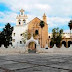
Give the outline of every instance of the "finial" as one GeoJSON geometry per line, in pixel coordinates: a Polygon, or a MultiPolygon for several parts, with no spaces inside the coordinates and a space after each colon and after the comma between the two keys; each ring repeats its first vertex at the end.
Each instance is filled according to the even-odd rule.
{"type": "Polygon", "coordinates": [[[46,14],[44,13],[43,17],[46,17],[46,14]]]}
{"type": "Polygon", "coordinates": [[[21,8],[20,12],[24,12],[23,8],[22,10],[21,8]]]}

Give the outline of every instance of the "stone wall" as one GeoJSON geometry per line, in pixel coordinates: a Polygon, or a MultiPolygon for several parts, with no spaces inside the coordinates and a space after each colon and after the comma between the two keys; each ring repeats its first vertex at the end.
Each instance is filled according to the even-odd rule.
{"type": "MultiPolygon", "coordinates": [[[[37,45],[36,52],[37,53],[72,53],[72,45],[68,48],[64,47],[64,46],[63,44],[61,48],[57,48],[55,44],[53,48],[47,48],[49,49],[45,48],[40,48],[40,45],[37,45]]],[[[12,48],[14,47],[10,46],[7,48],[3,47],[5,46],[3,44],[1,48],[0,46],[0,54],[21,54],[28,53],[28,47],[26,46],[22,47],[18,47],[12,48]]]]}
{"type": "Polygon", "coordinates": [[[19,54],[26,53],[26,47],[25,46],[23,47],[18,47],[12,48],[14,47],[10,46],[7,48],[3,47],[5,46],[3,44],[1,48],[0,46],[0,54],[16,54],[21,53],[19,54]]]}
{"type": "Polygon", "coordinates": [[[39,45],[36,50],[37,53],[72,53],[72,45],[68,48],[64,47],[64,46],[63,44],[61,48],[57,48],[55,44],[53,48],[47,48],[49,49],[44,48],[40,48],[39,45]]]}

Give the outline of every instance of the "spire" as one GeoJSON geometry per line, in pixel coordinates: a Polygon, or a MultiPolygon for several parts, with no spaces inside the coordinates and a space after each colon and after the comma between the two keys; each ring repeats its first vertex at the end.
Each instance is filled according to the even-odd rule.
{"type": "Polygon", "coordinates": [[[43,17],[46,17],[46,14],[44,13],[43,17]]]}
{"type": "Polygon", "coordinates": [[[47,22],[47,20],[45,12],[43,16],[43,20],[46,24],[47,22]]]}

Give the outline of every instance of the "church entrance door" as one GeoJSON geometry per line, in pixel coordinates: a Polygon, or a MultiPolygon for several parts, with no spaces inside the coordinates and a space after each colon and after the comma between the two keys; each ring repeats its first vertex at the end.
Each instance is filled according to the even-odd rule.
{"type": "Polygon", "coordinates": [[[36,53],[36,43],[34,42],[30,42],[28,45],[28,52],[31,53],[36,53]]]}

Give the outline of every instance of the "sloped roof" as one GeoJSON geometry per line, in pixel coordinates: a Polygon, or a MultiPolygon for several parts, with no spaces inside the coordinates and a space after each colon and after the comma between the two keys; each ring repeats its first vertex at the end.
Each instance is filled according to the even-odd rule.
{"type": "MultiPolygon", "coordinates": [[[[43,21],[37,17],[35,17],[35,18],[31,20],[31,21],[26,24],[28,24],[34,20],[37,19],[41,21],[43,21]]],[[[46,24],[48,25],[49,24],[45,23],[46,24]]]]}
{"type": "Polygon", "coordinates": [[[28,23],[28,24],[34,20],[37,19],[41,21],[38,17],[36,17],[29,22],[28,23]]]}

